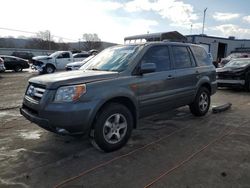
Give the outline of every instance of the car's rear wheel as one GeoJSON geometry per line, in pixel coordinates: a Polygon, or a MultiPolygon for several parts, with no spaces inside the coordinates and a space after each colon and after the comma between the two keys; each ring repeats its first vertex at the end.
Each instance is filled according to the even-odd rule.
{"type": "Polygon", "coordinates": [[[194,101],[193,103],[189,105],[191,113],[196,116],[203,116],[208,112],[210,105],[211,97],[210,99],[210,94],[209,90],[205,87],[201,87],[198,91],[194,101]]]}
{"type": "Polygon", "coordinates": [[[52,73],[54,73],[55,69],[52,65],[47,65],[45,68],[45,72],[49,74],[52,73]]]}
{"type": "Polygon", "coordinates": [[[21,65],[16,65],[14,69],[15,72],[21,72],[23,68],[22,67],[21,65]]]}
{"type": "Polygon", "coordinates": [[[128,109],[128,108],[123,105],[115,103],[111,103],[111,104],[105,106],[101,111],[97,117],[91,134],[92,143],[96,148],[96,146],[100,149],[106,152],[109,152],[120,149],[122,147],[126,144],[131,135],[133,126],[133,117],[131,113],[128,109]]]}
{"type": "Polygon", "coordinates": [[[250,91],[250,72],[247,72],[246,74],[245,87],[247,91],[250,91]]]}

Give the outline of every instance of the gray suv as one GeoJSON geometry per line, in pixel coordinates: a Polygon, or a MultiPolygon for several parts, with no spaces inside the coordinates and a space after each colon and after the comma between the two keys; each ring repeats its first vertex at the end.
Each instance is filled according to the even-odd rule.
{"type": "Polygon", "coordinates": [[[216,80],[216,72],[211,60],[205,50],[201,46],[183,43],[159,42],[144,43],[146,44],[120,45],[106,49],[89,61],[78,71],[39,76],[29,80],[29,84],[25,94],[22,107],[20,111],[23,116],[43,128],[56,133],[74,135],[87,133],[95,145],[107,152],[113,151],[118,149],[125,145],[131,135],[132,129],[137,127],[137,123],[138,119],[150,115],[186,105],[189,105],[191,112],[196,116],[202,116],[206,114],[210,106],[210,96],[216,92],[217,85],[216,80]]]}

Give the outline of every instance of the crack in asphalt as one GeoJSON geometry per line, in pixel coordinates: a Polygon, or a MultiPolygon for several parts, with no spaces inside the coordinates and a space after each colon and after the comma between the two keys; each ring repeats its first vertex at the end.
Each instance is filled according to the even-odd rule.
{"type": "Polygon", "coordinates": [[[4,108],[0,108],[0,111],[4,111],[9,110],[16,109],[21,107],[21,105],[16,106],[8,107],[4,108]]]}

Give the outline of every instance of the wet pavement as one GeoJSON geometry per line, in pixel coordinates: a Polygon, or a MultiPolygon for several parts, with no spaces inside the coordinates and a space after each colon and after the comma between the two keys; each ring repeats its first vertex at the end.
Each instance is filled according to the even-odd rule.
{"type": "Polygon", "coordinates": [[[205,117],[199,118],[192,116],[187,107],[159,114],[140,120],[138,129],[133,131],[133,135],[127,145],[119,151],[108,153],[101,152],[92,147],[87,137],[77,138],[66,136],[61,136],[48,132],[29,122],[19,114],[19,110],[28,79],[38,74],[29,70],[22,73],[9,72],[0,74],[0,85],[1,89],[0,110],[0,187],[57,187],[105,187],[181,187],[185,188],[202,187],[250,187],[250,93],[240,90],[231,90],[227,89],[219,90],[212,98],[212,105],[222,104],[230,101],[233,105],[231,109],[225,112],[214,114],[210,112],[205,117]]]}

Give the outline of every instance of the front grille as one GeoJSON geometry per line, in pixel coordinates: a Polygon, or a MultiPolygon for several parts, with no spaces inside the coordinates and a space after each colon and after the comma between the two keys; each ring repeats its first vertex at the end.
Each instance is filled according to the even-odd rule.
{"type": "Polygon", "coordinates": [[[38,60],[33,60],[32,58],[31,63],[32,64],[35,66],[42,66],[43,64],[44,63],[38,60]]]}
{"type": "Polygon", "coordinates": [[[45,86],[33,84],[30,84],[26,92],[26,95],[31,98],[37,101],[40,101],[41,100],[46,89],[45,90],[45,86]]]}

